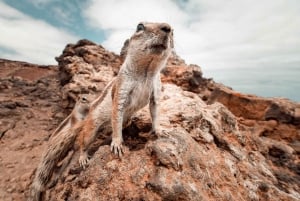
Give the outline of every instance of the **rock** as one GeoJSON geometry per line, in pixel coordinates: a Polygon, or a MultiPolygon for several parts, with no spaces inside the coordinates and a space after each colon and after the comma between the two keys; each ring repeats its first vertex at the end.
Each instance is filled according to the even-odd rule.
{"type": "Polygon", "coordinates": [[[297,112],[300,108],[300,104],[291,101],[287,99],[273,98],[264,98],[251,95],[245,95],[234,91],[226,87],[222,86],[214,89],[211,95],[208,103],[219,102],[225,105],[232,112],[237,116],[245,119],[264,120],[276,120],[282,123],[290,123],[298,127],[300,126],[299,121],[299,116],[297,112]]]}
{"type": "MultiPolygon", "coordinates": [[[[125,153],[124,157],[120,159],[112,154],[109,146],[111,139],[99,139],[94,143],[95,150],[88,167],[84,170],[78,167],[78,154],[76,150],[67,168],[46,193],[46,200],[205,200],[300,200],[299,145],[300,139],[299,135],[300,109],[299,104],[286,99],[266,98],[243,94],[205,77],[200,67],[196,65],[188,65],[174,52],[162,74],[163,90],[160,102],[160,127],[154,136],[151,132],[151,120],[147,107],[135,114],[128,126],[123,130],[125,153]]],[[[43,151],[47,146],[49,135],[70,112],[78,95],[84,93],[95,97],[101,93],[107,83],[116,75],[126,53],[124,47],[120,56],[106,50],[101,46],[87,40],[81,40],[74,44],[69,44],[57,58],[58,66],[43,66],[0,59],[0,135],[1,139],[0,160],[0,200],[22,200],[29,194],[28,190],[43,151]]]]}
{"type": "Polygon", "coordinates": [[[87,40],[81,40],[76,44],[72,44],[68,45],[60,56],[55,58],[58,62],[60,71],[61,72],[60,79],[63,86],[63,100],[71,101],[65,105],[73,105],[75,101],[77,96],[82,93],[99,94],[108,82],[117,74],[121,61],[121,57],[105,50],[102,46],[99,46],[92,42],[87,40]]]}
{"type": "MultiPolygon", "coordinates": [[[[259,152],[248,153],[249,149],[245,146],[251,138],[246,132],[241,131],[234,115],[222,105],[218,103],[207,105],[198,96],[194,96],[173,85],[167,84],[164,87],[163,97],[170,97],[161,100],[161,126],[159,130],[157,140],[146,137],[145,148],[127,150],[121,161],[111,154],[108,146],[101,147],[95,154],[88,169],[80,174],[77,179],[69,181],[59,182],[57,186],[50,191],[50,197],[58,194],[62,195],[68,193],[69,199],[87,199],[94,200],[94,196],[101,195],[101,200],[132,200],[136,199],[155,200],[198,200],[233,199],[259,200],[262,192],[272,198],[273,191],[267,190],[263,187],[259,188],[259,181],[263,181],[269,185],[265,188],[277,189],[278,176],[267,162],[271,157],[278,157],[276,150],[264,153],[266,157],[259,152]],[[213,138],[212,142],[197,141],[190,132],[196,129],[209,133],[213,138]]],[[[278,142],[267,141],[262,139],[261,143],[266,147],[270,143],[288,155],[287,162],[295,155],[292,149],[278,142]]],[[[297,200],[297,194],[290,195],[283,191],[277,191],[278,196],[286,200],[297,200]]],[[[149,112],[145,108],[134,117],[149,122],[149,112]]],[[[128,140],[125,144],[130,148],[135,141],[128,140]]],[[[288,189],[295,192],[298,187],[294,186],[288,189]]],[[[137,135],[142,130],[135,126],[137,135]]],[[[139,124],[139,120],[135,120],[131,124],[139,124]]],[[[76,160],[72,163],[76,164],[76,160]]]]}
{"type": "Polygon", "coordinates": [[[12,121],[2,120],[4,121],[0,121],[0,126],[1,130],[0,131],[0,140],[5,134],[5,133],[11,129],[13,129],[15,127],[15,123],[16,122],[12,121]]]}
{"type": "Polygon", "coordinates": [[[65,116],[69,112],[62,109],[60,105],[60,87],[58,76],[58,66],[40,66],[23,62],[19,62],[0,59],[0,88],[1,93],[0,100],[0,154],[1,158],[0,167],[1,171],[0,176],[0,200],[24,200],[24,197],[27,192],[31,178],[26,177],[26,181],[15,179],[32,172],[36,167],[39,161],[42,152],[45,146],[45,141],[42,146],[38,143],[34,142],[34,138],[45,138],[47,133],[42,131],[45,125],[51,129],[55,129],[58,123],[50,118],[52,112],[59,111],[64,112],[65,116]]]}

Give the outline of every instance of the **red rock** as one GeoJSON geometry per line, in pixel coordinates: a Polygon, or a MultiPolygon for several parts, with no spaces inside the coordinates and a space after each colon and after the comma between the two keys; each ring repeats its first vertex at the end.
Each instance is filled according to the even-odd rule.
{"type": "MultiPolygon", "coordinates": [[[[123,130],[126,149],[125,156],[120,160],[110,153],[109,143],[110,139],[106,139],[92,157],[89,167],[85,171],[77,167],[78,153],[76,152],[69,165],[57,182],[46,194],[46,200],[198,200],[300,200],[299,152],[300,130],[300,104],[285,99],[265,98],[238,93],[227,87],[204,77],[200,67],[195,65],[186,65],[184,61],[174,53],[162,73],[163,93],[161,100],[161,126],[156,136],[150,134],[151,124],[148,107],[136,114],[127,128],[123,130]]],[[[0,158],[0,200],[25,200],[34,171],[37,166],[50,134],[70,111],[78,94],[87,92],[94,96],[100,93],[108,82],[117,74],[122,58],[106,50],[101,46],[87,40],[82,40],[75,44],[68,45],[57,59],[59,66],[40,66],[23,62],[0,60],[0,135],[1,139],[0,158]]]]}

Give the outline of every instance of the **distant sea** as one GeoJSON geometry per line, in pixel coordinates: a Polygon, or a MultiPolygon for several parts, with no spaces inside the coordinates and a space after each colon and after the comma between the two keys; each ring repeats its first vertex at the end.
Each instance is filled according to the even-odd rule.
{"type": "Polygon", "coordinates": [[[232,88],[236,91],[249,94],[252,94],[265,97],[282,97],[290,99],[297,102],[300,102],[300,65],[299,68],[292,67],[292,68],[287,67],[281,68],[259,68],[255,67],[251,68],[240,68],[212,69],[203,69],[204,73],[204,77],[209,78],[213,78],[217,82],[221,83],[232,88]]]}

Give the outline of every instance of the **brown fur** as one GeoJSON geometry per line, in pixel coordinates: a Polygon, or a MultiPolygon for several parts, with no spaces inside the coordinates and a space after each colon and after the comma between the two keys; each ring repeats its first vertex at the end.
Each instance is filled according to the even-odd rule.
{"type": "Polygon", "coordinates": [[[87,149],[97,136],[97,131],[101,125],[105,125],[107,132],[113,131],[111,149],[117,155],[122,156],[123,152],[122,144],[123,140],[122,135],[122,128],[134,113],[150,102],[150,110],[153,123],[153,131],[157,126],[157,109],[159,97],[160,85],[160,78],[159,73],[165,65],[171,49],[173,46],[173,34],[169,25],[162,23],[142,23],[144,29],[135,33],[130,39],[126,41],[122,49],[121,54],[126,57],[118,75],[111,86],[107,87],[107,94],[111,93],[111,99],[95,105],[96,110],[92,111],[86,121],[85,127],[80,133],[81,141],[80,139],[81,155],[79,161],[83,167],[87,165],[88,159],[87,149]],[[109,129],[107,124],[113,126],[109,129]]]}
{"type": "MultiPolygon", "coordinates": [[[[30,200],[38,201],[43,199],[44,194],[43,193],[52,177],[54,171],[57,165],[65,156],[68,152],[69,148],[64,151],[61,150],[61,140],[70,138],[68,134],[75,124],[83,120],[87,114],[89,110],[90,102],[88,97],[83,95],[78,97],[77,101],[70,115],[65,119],[63,121],[55,130],[51,135],[48,148],[42,157],[42,160],[39,165],[36,171],[34,181],[33,179],[31,190],[30,200]],[[57,154],[56,158],[52,156],[57,154]]],[[[63,169],[64,165],[60,168],[63,169]]]]}
{"type": "Polygon", "coordinates": [[[77,99],[76,103],[72,111],[62,122],[55,130],[51,135],[52,137],[56,135],[57,134],[69,124],[69,126],[73,126],[78,122],[83,120],[83,119],[87,114],[89,110],[90,106],[90,101],[86,95],[80,95],[77,99]]]}

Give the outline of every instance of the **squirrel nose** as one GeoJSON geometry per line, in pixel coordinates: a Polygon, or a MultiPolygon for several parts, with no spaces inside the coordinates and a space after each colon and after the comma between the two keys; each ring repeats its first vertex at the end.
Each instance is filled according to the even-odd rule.
{"type": "Polygon", "coordinates": [[[160,29],[162,29],[160,30],[166,33],[170,33],[171,29],[171,27],[167,24],[163,24],[160,29]]]}

